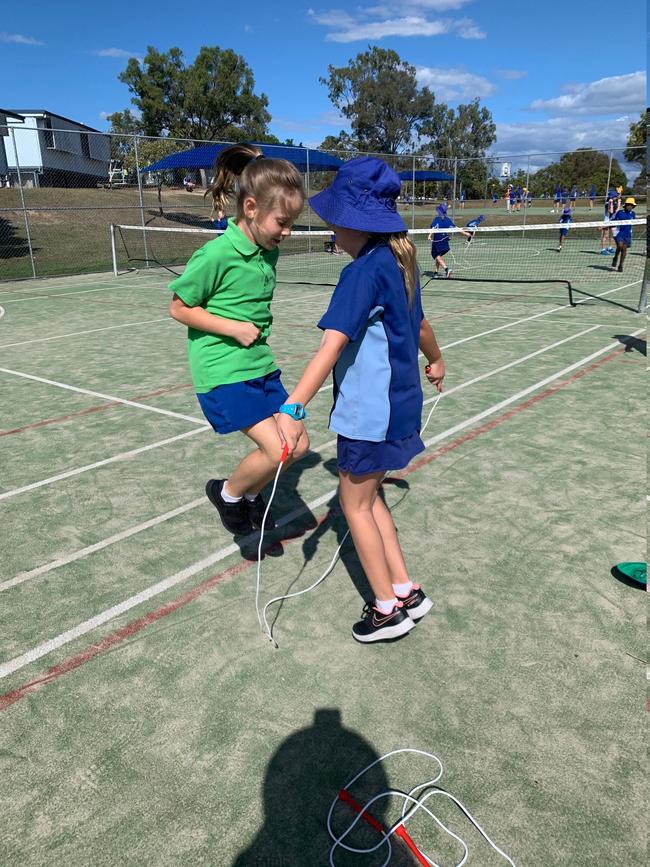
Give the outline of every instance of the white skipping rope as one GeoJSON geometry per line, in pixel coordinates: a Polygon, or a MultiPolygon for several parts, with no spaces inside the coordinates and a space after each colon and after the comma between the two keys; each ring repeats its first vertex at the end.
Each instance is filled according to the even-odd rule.
{"type": "Polygon", "coordinates": [[[339,847],[349,852],[360,854],[370,854],[385,844],[387,848],[387,856],[381,867],[385,867],[390,863],[392,852],[391,837],[396,834],[403,840],[420,864],[432,867],[439,867],[436,861],[421,851],[411,839],[404,826],[418,810],[424,810],[440,829],[458,842],[463,850],[462,858],[453,867],[463,867],[469,855],[469,848],[465,841],[447,827],[443,823],[424,803],[433,796],[443,796],[454,802],[493,849],[513,867],[516,867],[511,858],[496,845],[460,801],[448,792],[436,786],[443,773],[443,765],[438,757],[425,751],[411,748],[394,749],[377,759],[354,776],[341,790],[330,806],[327,819],[327,828],[333,842],[329,854],[329,867],[335,867],[334,854],[339,847]],[[425,756],[433,760],[438,766],[438,772],[433,779],[414,787],[407,793],[392,789],[376,794],[363,806],[357,804],[347,790],[375,765],[394,755],[408,753],[425,756]],[[367,811],[378,800],[393,797],[404,799],[400,819],[386,831],[367,811]],[[383,835],[378,843],[371,847],[362,849],[346,845],[343,841],[362,818],[383,835]],[[332,816],[339,801],[351,805],[357,815],[347,828],[340,835],[334,832],[332,826],[332,816]],[[422,793],[416,798],[417,791],[422,793]]]}
{"type": "MultiPolygon", "coordinates": [[[[305,594],[316,588],[331,572],[336,564],[342,547],[350,533],[349,528],[336,550],[325,572],[311,585],[307,588],[302,590],[272,598],[266,604],[261,612],[259,605],[261,570],[262,548],[266,521],[276,490],[280,473],[287,456],[287,448],[285,444],[276,473],[272,489],[263,518],[258,547],[255,605],[258,621],[262,630],[276,650],[279,646],[273,635],[267,619],[267,610],[272,604],[305,594]]],[[[422,436],[442,396],[441,392],[434,400],[426,420],[420,432],[422,436]]]]}

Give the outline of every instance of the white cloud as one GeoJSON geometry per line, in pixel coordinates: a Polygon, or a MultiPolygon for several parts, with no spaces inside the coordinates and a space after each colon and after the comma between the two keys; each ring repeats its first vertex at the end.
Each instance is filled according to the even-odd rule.
{"type": "Polygon", "coordinates": [[[528,73],[527,71],[511,69],[498,69],[494,71],[498,76],[506,80],[518,80],[527,77],[528,73]]]}
{"type": "Polygon", "coordinates": [[[488,80],[480,76],[472,74],[461,68],[444,68],[418,67],[416,73],[417,81],[420,86],[426,86],[435,92],[436,98],[443,101],[458,100],[465,98],[485,97],[490,95],[496,91],[496,86],[488,80]]]}
{"type": "Polygon", "coordinates": [[[93,54],[100,57],[119,58],[135,58],[138,62],[142,62],[143,58],[135,52],[113,47],[113,48],[102,49],[90,52],[93,54]]]}
{"type": "Polygon", "coordinates": [[[454,33],[463,39],[483,39],[486,35],[471,18],[460,19],[429,17],[430,12],[459,8],[472,0],[405,0],[400,6],[401,17],[391,17],[396,9],[384,5],[356,8],[354,15],[342,9],[332,9],[325,12],[316,12],[312,7],[308,11],[309,17],[317,24],[327,27],[329,31],[325,37],[326,41],[345,43],[364,40],[372,40],[377,41],[389,36],[408,37],[436,36],[448,33],[454,33]]]}
{"type": "Polygon", "coordinates": [[[646,105],[646,74],[642,70],[633,73],[605,78],[587,83],[572,83],[565,85],[563,95],[548,100],[536,99],[528,106],[532,110],[540,110],[573,115],[587,115],[620,114],[622,110],[639,114],[646,105]]]}
{"type": "Polygon", "coordinates": [[[10,43],[35,46],[43,46],[45,43],[32,37],[14,33],[0,32],[0,42],[5,43],[10,43]]]}

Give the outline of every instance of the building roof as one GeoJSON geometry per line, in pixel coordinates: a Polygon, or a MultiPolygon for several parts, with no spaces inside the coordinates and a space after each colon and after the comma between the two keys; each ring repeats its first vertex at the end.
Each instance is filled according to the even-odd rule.
{"type": "Polygon", "coordinates": [[[7,109],[0,108],[0,117],[9,118],[21,121],[24,121],[24,117],[14,111],[11,111],[7,109]]]}
{"type": "Polygon", "coordinates": [[[65,121],[92,132],[103,132],[75,120],[68,118],[45,109],[12,109],[11,112],[7,111],[14,114],[14,116],[21,116],[42,115],[54,118],[58,118],[65,121]]]}

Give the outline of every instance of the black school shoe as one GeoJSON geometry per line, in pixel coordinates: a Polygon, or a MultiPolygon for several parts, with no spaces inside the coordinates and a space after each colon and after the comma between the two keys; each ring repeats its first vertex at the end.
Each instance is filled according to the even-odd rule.
{"type": "Polygon", "coordinates": [[[228,503],[224,501],[221,495],[225,479],[209,480],[206,485],[206,495],[217,510],[225,528],[234,535],[247,535],[253,532],[253,528],[244,499],[244,498],[236,503],[228,503]]]}
{"type": "Polygon", "coordinates": [[[358,642],[367,643],[389,640],[401,637],[415,627],[415,621],[408,616],[400,605],[395,606],[390,614],[384,615],[372,605],[367,604],[364,609],[362,619],[353,625],[352,634],[358,642]]]}
{"type": "MultiPolygon", "coordinates": [[[[263,520],[267,505],[259,493],[254,500],[250,501],[243,498],[246,505],[247,513],[253,528],[257,529],[261,529],[263,520]]],[[[269,511],[266,518],[265,530],[275,529],[277,525],[271,509],[269,511]]]]}
{"type": "Polygon", "coordinates": [[[414,584],[411,590],[407,597],[397,597],[401,603],[402,601],[403,609],[411,619],[417,622],[426,615],[433,605],[432,600],[428,598],[418,584],[414,584]]]}

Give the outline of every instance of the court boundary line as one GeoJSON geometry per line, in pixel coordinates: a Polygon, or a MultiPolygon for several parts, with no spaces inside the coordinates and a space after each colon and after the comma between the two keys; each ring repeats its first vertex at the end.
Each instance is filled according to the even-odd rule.
{"type": "MultiPolygon", "coordinates": [[[[188,503],[111,536],[50,562],[21,573],[10,579],[0,582],[0,593],[55,569],[69,564],[118,542],[137,534],[205,503],[205,498],[201,497],[188,503]]],[[[479,376],[442,393],[444,397],[529,360],[534,357],[580,337],[600,327],[591,325],[591,327],[521,358],[479,376]]],[[[311,451],[316,454],[335,444],[334,439],[311,451]]]]}
{"type": "MultiPolygon", "coordinates": [[[[0,665],[0,680],[42,657],[117,617],[134,607],[158,595],[238,550],[239,546],[234,543],[138,593],[51,639],[0,665]]],[[[477,420],[485,418],[517,399],[521,395],[529,394],[537,387],[542,387],[610,351],[609,355],[584,371],[579,370],[555,388],[547,390],[543,397],[551,396],[608,361],[617,358],[626,350],[618,344],[612,344],[602,349],[530,387],[510,398],[450,429],[446,436],[450,436],[477,420]]],[[[513,417],[541,399],[539,395],[535,401],[528,401],[504,414],[502,418],[493,420],[482,427],[480,432],[473,432],[473,436],[461,436],[438,452],[446,453],[485,432],[492,430],[500,423],[513,417]]],[[[0,710],[9,705],[5,703],[10,693],[0,697],[0,710]]],[[[427,447],[439,441],[444,433],[424,443],[427,447]]],[[[301,514],[307,509],[311,510],[316,507],[313,502],[298,510],[301,514]]],[[[329,498],[337,491],[334,489],[323,497],[329,498]]],[[[253,561],[244,561],[245,565],[252,569],[253,561]]],[[[204,585],[220,577],[213,575],[204,585]]],[[[429,464],[434,456],[427,456],[429,464]]],[[[148,615],[144,615],[142,619],[147,621],[148,615]]],[[[636,333],[641,333],[644,329],[639,329],[636,333]]],[[[169,607],[173,601],[163,607],[169,607]]],[[[195,598],[200,592],[191,597],[195,598]]]]}

